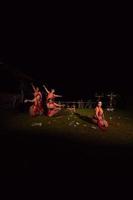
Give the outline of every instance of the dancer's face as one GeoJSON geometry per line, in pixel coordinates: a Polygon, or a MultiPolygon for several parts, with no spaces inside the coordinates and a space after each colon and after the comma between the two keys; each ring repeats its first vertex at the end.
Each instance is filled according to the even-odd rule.
{"type": "Polygon", "coordinates": [[[36,89],[37,93],[39,90],[38,86],[36,89]]]}
{"type": "Polygon", "coordinates": [[[98,107],[102,107],[102,102],[98,102],[98,107]]]}

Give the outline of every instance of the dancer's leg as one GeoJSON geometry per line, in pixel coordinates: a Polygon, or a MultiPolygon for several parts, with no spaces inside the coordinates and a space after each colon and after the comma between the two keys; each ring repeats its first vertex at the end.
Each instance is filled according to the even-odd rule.
{"type": "Polygon", "coordinates": [[[48,116],[51,117],[58,113],[61,109],[60,108],[56,108],[56,109],[49,110],[48,112],[48,116]]]}

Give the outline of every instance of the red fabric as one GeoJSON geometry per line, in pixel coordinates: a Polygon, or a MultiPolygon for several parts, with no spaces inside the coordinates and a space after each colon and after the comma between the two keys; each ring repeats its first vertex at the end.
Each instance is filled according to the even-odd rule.
{"type": "Polygon", "coordinates": [[[59,112],[60,108],[57,107],[55,103],[56,102],[49,102],[48,104],[47,102],[48,114],[49,118],[50,117],[54,115],[59,112]]]}
{"type": "Polygon", "coordinates": [[[57,109],[51,109],[53,110],[48,110],[48,116],[51,117],[60,111],[57,109]]]}
{"type": "MultiPolygon", "coordinates": [[[[104,110],[100,109],[98,111],[98,119],[96,115],[95,117],[97,121],[97,124],[100,129],[105,130],[108,128],[104,126],[106,125],[103,123],[105,123],[103,117],[103,111],[104,110]],[[99,120],[99,118],[100,118],[100,119],[99,120]]],[[[97,108],[98,108],[98,107],[97,106],[97,108]]],[[[107,123],[108,125],[108,122],[107,123]]]]}
{"type": "Polygon", "coordinates": [[[42,96],[41,92],[38,92],[34,93],[34,98],[37,98],[39,95],[39,100],[38,98],[30,108],[30,114],[31,116],[35,116],[39,114],[42,114],[43,112],[42,96]]]}
{"type": "Polygon", "coordinates": [[[55,97],[55,94],[54,94],[51,92],[49,92],[47,96],[47,100],[52,99],[56,98],[55,97]]]}
{"type": "MultiPolygon", "coordinates": [[[[106,130],[107,128],[108,127],[104,127],[106,126],[102,124],[102,120],[98,120],[98,122],[97,123],[99,128],[103,130],[106,130]]],[[[107,121],[107,123],[108,123],[108,122],[107,121]]]]}

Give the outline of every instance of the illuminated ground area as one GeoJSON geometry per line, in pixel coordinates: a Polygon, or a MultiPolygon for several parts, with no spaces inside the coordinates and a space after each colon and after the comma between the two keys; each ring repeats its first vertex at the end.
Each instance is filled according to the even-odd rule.
{"type": "Polygon", "coordinates": [[[46,133],[49,133],[49,135],[59,136],[63,136],[67,138],[79,139],[81,141],[89,142],[89,141],[114,144],[128,144],[133,143],[133,114],[127,111],[123,111],[105,112],[105,116],[109,123],[109,128],[105,131],[100,130],[100,129],[90,121],[94,111],[90,109],[78,109],[75,114],[64,112],[58,116],[50,118],[44,115],[33,118],[28,115],[28,113],[18,113],[6,112],[3,114],[4,126],[4,130],[14,131],[18,131],[16,132],[22,131],[26,133],[35,134],[41,134],[45,136],[46,133]]]}
{"type": "Polygon", "coordinates": [[[1,161],[0,170],[0,176],[21,176],[44,177],[43,181],[45,180],[51,187],[51,183],[50,179],[54,179],[54,188],[56,184],[56,180],[60,180],[61,182],[71,181],[71,185],[78,183],[78,179],[89,177],[87,180],[93,180],[98,177],[103,180],[103,176],[110,177],[110,178],[118,176],[119,177],[125,175],[130,177],[132,173],[133,165],[132,161],[133,155],[133,120],[131,112],[121,111],[116,111],[112,113],[105,113],[107,120],[109,120],[110,125],[107,131],[101,131],[93,124],[91,122],[90,118],[93,114],[93,110],[77,110],[77,114],[63,113],[57,117],[49,118],[45,116],[40,116],[32,119],[27,113],[9,112],[5,112],[1,115],[2,117],[0,140],[0,155],[1,161]],[[33,126],[35,123],[42,123],[42,126],[33,126]]]}

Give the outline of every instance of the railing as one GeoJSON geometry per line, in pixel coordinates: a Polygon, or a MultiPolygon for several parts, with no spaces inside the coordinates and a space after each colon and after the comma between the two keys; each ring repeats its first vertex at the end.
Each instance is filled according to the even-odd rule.
{"type": "MultiPolygon", "coordinates": [[[[97,102],[98,101],[55,101],[59,104],[64,104],[69,107],[75,106],[77,108],[83,108],[81,109],[86,108],[94,108],[96,106],[97,102]]],[[[108,102],[103,102],[103,106],[104,108],[108,107],[108,102]]]]}
{"type": "Polygon", "coordinates": [[[65,104],[65,105],[70,107],[75,106],[77,108],[91,108],[95,106],[96,104],[96,102],[89,101],[91,102],[87,101],[81,101],[83,102],[77,101],[57,101],[58,104],[65,104]]]}

